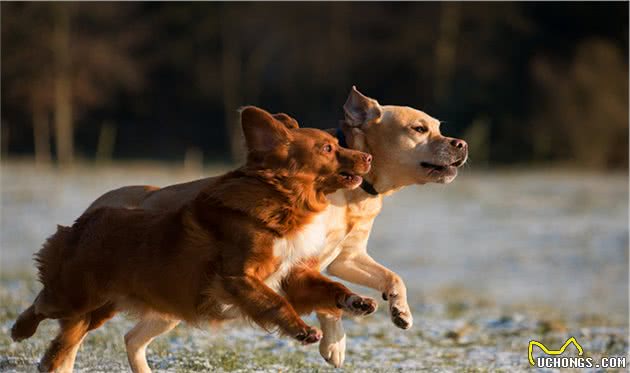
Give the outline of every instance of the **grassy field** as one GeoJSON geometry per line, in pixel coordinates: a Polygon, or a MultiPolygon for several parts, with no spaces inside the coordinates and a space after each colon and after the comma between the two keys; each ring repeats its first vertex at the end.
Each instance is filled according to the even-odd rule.
{"type": "MultiPolygon", "coordinates": [[[[345,371],[529,371],[526,349],[531,338],[557,349],[570,336],[577,337],[587,357],[628,356],[628,175],[590,174],[551,170],[472,173],[466,170],[451,185],[412,187],[385,199],[385,209],[377,219],[368,249],[376,259],[405,278],[414,315],[414,327],[407,331],[398,330],[389,320],[384,302],[375,315],[362,319],[347,319],[348,345],[345,371]]],[[[8,332],[17,314],[31,303],[40,286],[36,281],[31,258],[46,237],[53,232],[56,224],[70,224],[95,197],[108,190],[126,184],[164,185],[218,172],[215,168],[196,175],[170,166],[124,165],[95,168],[85,166],[62,172],[13,163],[1,165],[0,284],[0,371],[32,371],[56,329],[55,322],[45,321],[33,338],[19,344],[11,342],[8,332]]],[[[218,327],[195,329],[183,325],[156,340],[148,349],[149,365],[157,371],[332,371],[321,358],[316,345],[306,347],[239,322],[218,327]]],[[[119,316],[87,337],[76,361],[80,371],[128,371],[122,335],[134,324],[132,320],[119,316]]],[[[361,292],[379,298],[374,291],[350,285],[361,292]]],[[[306,320],[316,323],[312,316],[306,320]]]]}

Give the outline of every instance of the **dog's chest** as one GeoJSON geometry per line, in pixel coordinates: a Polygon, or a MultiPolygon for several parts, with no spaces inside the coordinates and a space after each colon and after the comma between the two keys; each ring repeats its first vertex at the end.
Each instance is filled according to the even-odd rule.
{"type": "Polygon", "coordinates": [[[264,282],[275,291],[281,293],[281,280],[288,274],[292,267],[309,258],[316,257],[326,241],[326,226],[325,221],[326,217],[326,213],[321,213],[316,216],[311,223],[307,225],[300,231],[290,236],[275,240],[273,246],[273,252],[274,258],[279,261],[279,267],[264,282]]]}

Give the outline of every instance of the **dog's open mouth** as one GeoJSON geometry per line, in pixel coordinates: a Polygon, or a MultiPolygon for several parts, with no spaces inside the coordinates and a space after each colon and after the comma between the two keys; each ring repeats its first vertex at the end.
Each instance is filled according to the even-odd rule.
{"type": "Polygon", "coordinates": [[[357,187],[362,183],[363,179],[361,176],[349,173],[350,172],[342,172],[339,174],[339,178],[342,185],[347,188],[352,189],[356,188],[357,187]]]}
{"type": "Polygon", "coordinates": [[[462,158],[450,164],[444,165],[439,165],[433,164],[426,162],[421,162],[421,166],[431,171],[440,172],[446,171],[452,168],[453,169],[461,166],[465,162],[465,158],[462,158]]]}

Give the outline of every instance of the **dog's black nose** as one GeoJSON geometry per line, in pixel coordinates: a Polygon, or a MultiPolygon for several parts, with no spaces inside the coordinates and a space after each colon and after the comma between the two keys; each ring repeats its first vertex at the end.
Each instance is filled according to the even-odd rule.
{"type": "Polygon", "coordinates": [[[450,142],[451,145],[459,149],[465,148],[467,147],[467,143],[463,140],[457,139],[452,139],[450,142]]]}

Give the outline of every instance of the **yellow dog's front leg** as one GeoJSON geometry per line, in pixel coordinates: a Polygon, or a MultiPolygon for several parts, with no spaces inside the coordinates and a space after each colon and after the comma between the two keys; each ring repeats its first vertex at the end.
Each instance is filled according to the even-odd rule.
{"type": "Polygon", "coordinates": [[[365,252],[357,253],[342,252],[329,266],[327,271],[332,275],[353,283],[361,285],[380,291],[384,299],[389,301],[389,306],[391,318],[394,324],[400,328],[405,329],[409,329],[413,323],[413,318],[407,302],[407,292],[406,287],[400,276],[378,263],[365,252]]]}

